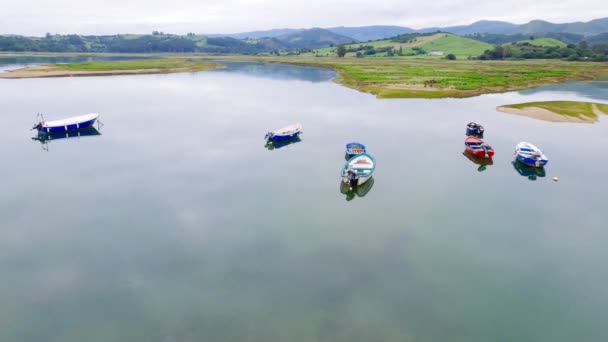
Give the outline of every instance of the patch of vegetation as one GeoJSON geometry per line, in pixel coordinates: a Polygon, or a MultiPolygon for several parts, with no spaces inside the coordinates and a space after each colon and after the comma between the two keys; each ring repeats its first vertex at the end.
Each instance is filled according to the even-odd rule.
{"type": "Polygon", "coordinates": [[[528,39],[515,42],[515,44],[522,44],[527,43],[530,45],[534,46],[549,47],[553,46],[560,47],[562,48],[567,46],[567,44],[558,40],[551,38],[537,38],[533,39],[528,39]]]}
{"type": "Polygon", "coordinates": [[[337,58],[293,57],[253,58],[253,60],[330,68],[340,73],[336,82],[355,89],[375,94],[381,97],[413,97],[428,98],[451,97],[465,97],[488,93],[493,93],[518,90],[548,84],[553,84],[571,80],[588,80],[608,76],[608,65],[593,63],[578,63],[555,60],[551,61],[546,60],[540,61],[533,60],[500,62],[465,60],[387,58],[337,58]]]}
{"type": "Polygon", "coordinates": [[[136,70],[156,69],[163,70],[167,70],[184,69],[194,71],[201,70],[205,70],[217,67],[217,64],[201,60],[186,58],[166,58],[162,59],[143,59],[127,60],[100,62],[57,64],[51,66],[56,70],[79,71],[113,71],[136,70]]]}
{"type": "Polygon", "coordinates": [[[476,58],[483,60],[510,59],[565,59],[571,61],[585,60],[596,61],[608,61],[608,44],[596,44],[591,47],[584,41],[577,45],[569,44],[563,47],[553,46],[538,46],[528,42],[516,42],[504,45],[498,45],[491,49],[487,50],[482,54],[476,58]]]}
{"type": "Polygon", "coordinates": [[[530,108],[541,108],[560,115],[569,116],[582,119],[585,117],[593,119],[594,122],[597,118],[596,112],[598,111],[608,115],[608,105],[604,104],[587,102],[567,101],[547,101],[545,102],[532,102],[517,104],[505,105],[501,107],[521,109],[530,108]]]}

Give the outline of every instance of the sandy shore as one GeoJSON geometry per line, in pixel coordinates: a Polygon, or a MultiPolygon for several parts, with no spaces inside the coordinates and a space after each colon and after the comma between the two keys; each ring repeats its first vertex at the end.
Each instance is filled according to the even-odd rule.
{"type": "Polygon", "coordinates": [[[67,77],[90,76],[132,75],[155,74],[190,72],[202,71],[221,67],[219,66],[210,65],[209,68],[200,68],[195,69],[189,68],[168,68],[160,69],[156,68],[144,69],[120,70],[109,70],[97,71],[93,70],[89,71],[74,71],[64,70],[51,66],[40,66],[11,70],[1,73],[0,74],[0,79],[11,79],[34,78],[67,77]]]}
{"type": "MultiPolygon", "coordinates": [[[[512,108],[501,106],[496,108],[497,111],[524,116],[535,119],[552,122],[559,122],[582,123],[593,123],[598,120],[586,116],[576,117],[565,115],[561,115],[557,113],[541,108],[537,107],[528,107],[521,109],[512,108]]],[[[602,113],[596,108],[598,107],[593,106],[593,109],[596,115],[601,115],[602,113]]]]}

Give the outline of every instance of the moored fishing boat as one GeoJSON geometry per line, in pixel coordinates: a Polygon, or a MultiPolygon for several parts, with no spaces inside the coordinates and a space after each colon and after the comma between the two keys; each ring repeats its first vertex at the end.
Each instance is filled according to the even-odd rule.
{"type": "Polygon", "coordinates": [[[527,165],[537,167],[541,167],[545,166],[548,162],[547,158],[544,154],[539,148],[532,144],[527,142],[521,142],[516,145],[514,153],[519,161],[527,165]]]}
{"type": "Polygon", "coordinates": [[[343,182],[350,185],[351,187],[354,186],[364,184],[372,175],[375,169],[376,162],[372,156],[366,153],[365,153],[352,157],[345,165],[342,170],[341,174],[343,182]]]}
{"type": "Polygon", "coordinates": [[[345,155],[347,160],[357,155],[364,153],[366,153],[366,149],[365,145],[362,144],[357,142],[352,142],[347,144],[346,143],[345,155]]]}
{"type": "Polygon", "coordinates": [[[483,126],[478,124],[474,122],[470,122],[467,124],[466,131],[466,135],[469,136],[479,137],[483,137],[484,132],[485,130],[483,126]]]}
{"type": "Polygon", "coordinates": [[[483,158],[492,158],[494,154],[494,151],[491,146],[481,139],[474,137],[467,137],[464,142],[466,151],[478,157],[483,158]]]}
{"type": "Polygon", "coordinates": [[[282,148],[292,144],[298,143],[302,141],[300,137],[296,136],[292,138],[275,141],[267,141],[265,145],[265,148],[269,150],[273,150],[282,148]]]}
{"type": "Polygon", "coordinates": [[[268,141],[278,141],[282,140],[291,139],[298,136],[302,133],[302,123],[296,123],[270,132],[266,133],[265,139],[268,141]]]}
{"type": "Polygon", "coordinates": [[[49,121],[45,121],[42,115],[37,116],[41,119],[34,126],[32,129],[36,129],[40,132],[49,133],[53,133],[70,131],[77,130],[90,127],[98,120],[99,114],[92,113],[90,114],[86,114],[84,115],[71,117],[59,120],[49,121]]]}

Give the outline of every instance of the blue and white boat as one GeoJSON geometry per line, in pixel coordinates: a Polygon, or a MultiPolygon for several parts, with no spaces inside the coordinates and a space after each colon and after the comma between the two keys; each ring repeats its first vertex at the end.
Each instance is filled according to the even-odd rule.
{"type": "Polygon", "coordinates": [[[527,142],[521,142],[516,145],[515,153],[517,160],[526,165],[537,167],[544,167],[548,163],[548,159],[540,149],[532,144],[527,142]]]}
{"type": "Polygon", "coordinates": [[[346,148],[345,153],[347,161],[348,160],[353,157],[360,154],[365,153],[366,153],[366,149],[365,145],[362,144],[357,142],[353,142],[346,144],[346,148]]]}
{"type": "Polygon", "coordinates": [[[302,133],[302,123],[296,123],[270,132],[266,133],[265,139],[268,141],[277,141],[291,139],[298,136],[302,133]]]}
{"type": "Polygon", "coordinates": [[[376,163],[373,157],[367,153],[363,153],[353,157],[345,164],[343,168],[341,173],[342,181],[352,187],[358,185],[364,184],[368,180],[370,179],[375,169],[376,163]]]}
{"type": "Polygon", "coordinates": [[[77,130],[90,127],[95,123],[100,114],[92,113],[91,114],[87,114],[54,121],[45,121],[41,114],[39,115],[40,121],[34,125],[35,126],[32,128],[44,133],[56,133],[77,130]]]}

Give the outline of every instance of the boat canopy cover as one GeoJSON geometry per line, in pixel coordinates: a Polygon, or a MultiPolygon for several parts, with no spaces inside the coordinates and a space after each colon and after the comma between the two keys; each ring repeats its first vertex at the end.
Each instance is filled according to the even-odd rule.
{"type": "Polygon", "coordinates": [[[297,131],[301,131],[302,129],[302,124],[300,123],[296,123],[273,131],[271,132],[275,135],[285,135],[290,134],[297,131]]]}
{"type": "Polygon", "coordinates": [[[87,122],[98,118],[100,114],[94,113],[90,113],[92,114],[87,114],[79,116],[72,117],[64,119],[51,121],[46,121],[43,123],[43,127],[57,127],[71,125],[79,123],[87,122]]]}

